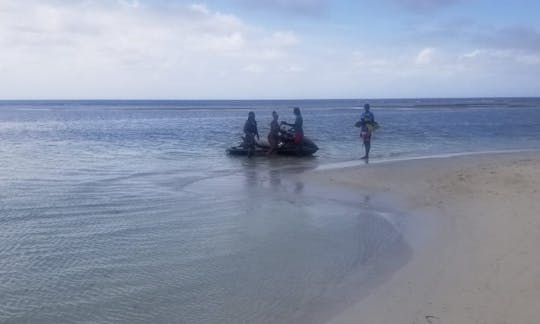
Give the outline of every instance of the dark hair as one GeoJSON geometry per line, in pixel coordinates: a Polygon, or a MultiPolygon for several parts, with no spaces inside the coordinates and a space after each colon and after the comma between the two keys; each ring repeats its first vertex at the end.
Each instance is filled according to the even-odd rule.
{"type": "Polygon", "coordinates": [[[300,109],[299,107],[298,107],[294,107],[293,111],[295,115],[296,114],[298,115],[301,114],[300,109]]]}
{"type": "Polygon", "coordinates": [[[364,103],[364,109],[370,109],[370,104],[366,103],[365,105],[364,103]]]}
{"type": "Polygon", "coordinates": [[[255,116],[255,113],[252,111],[251,110],[248,114],[248,118],[253,118],[254,120],[255,116]]]}

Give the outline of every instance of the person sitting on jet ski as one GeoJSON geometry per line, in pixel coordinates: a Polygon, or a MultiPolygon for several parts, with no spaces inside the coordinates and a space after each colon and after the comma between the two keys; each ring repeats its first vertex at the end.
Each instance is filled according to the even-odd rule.
{"type": "Polygon", "coordinates": [[[255,137],[256,135],[259,140],[259,136],[257,127],[257,123],[255,119],[255,115],[253,111],[248,113],[248,118],[245,123],[244,126],[243,130],[245,134],[244,142],[246,147],[248,151],[248,156],[250,157],[254,154],[255,150],[255,137]]]}
{"type": "Polygon", "coordinates": [[[280,123],[286,125],[291,126],[294,132],[293,140],[295,144],[300,144],[303,140],[304,135],[303,128],[303,120],[299,107],[294,107],[293,111],[296,117],[295,120],[294,124],[286,123],[288,122],[283,121],[280,123]]]}

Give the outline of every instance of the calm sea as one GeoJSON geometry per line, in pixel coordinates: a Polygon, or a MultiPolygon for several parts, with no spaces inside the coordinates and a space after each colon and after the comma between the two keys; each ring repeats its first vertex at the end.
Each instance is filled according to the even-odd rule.
{"type": "MultiPolygon", "coordinates": [[[[123,323],[318,323],[358,298],[358,291],[367,291],[377,280],[406,262],[411,252],[389,215],[370,206],[368,196],[342,200],[305,186],[297,175],[303,171],[338,162],[357,160],[363,153],[355,123],[359,118],[364,100],[308,100],[296,101],[0,101],[0,323],[118,322],[123,323]],[[293,121],[293,106],[298,106],[303,110],[305,133],[321,148],[313,159],[227,157],[224,149],[239,142],[242,127],[249,110],[255,111],[261,134],[267,133],[272,110],[278,111],[281,120],[293,121]]],[[[375,117],[382,127],[373,135],[372,162],[456,153],[540,149],[540,99],[529,98],[493,99],[464,99],[370,100],[375,117]]]]}

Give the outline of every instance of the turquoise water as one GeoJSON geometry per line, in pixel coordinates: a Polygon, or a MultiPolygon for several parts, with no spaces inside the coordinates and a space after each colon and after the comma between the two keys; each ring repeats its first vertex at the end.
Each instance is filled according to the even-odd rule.
{"type": "MultiPolygon", "coordinates": [[[[412,253],[391,220],[361,197],[344,201],[323,193],[326,188],[309,188],[297,174],[329,164],[359,159],[363,152],[354,123],[359,117],[363,101],[330,100],[318,101],[58,101],[0,102],[0,322],[58,323],[63,322],[285,323],[320,322],[356,298],[355,292],[368,289],[376,275],[387,275],[407,261],[412,253]],[[225,156],[225,148],[238,142],[248,110],[255,111],[262,134],[267,132],[271,110],[277,110],[281,119],[292,120],[292,106],[302,107],[306,134],[321,147],[313,159],[275,158],[236,158],[225,156]]],[[[435,99],[429,100],[371,100],[373,111],[382,128],[373,136],[372,161],[455,153],[539,148],[540,99],[435,99]]]]}

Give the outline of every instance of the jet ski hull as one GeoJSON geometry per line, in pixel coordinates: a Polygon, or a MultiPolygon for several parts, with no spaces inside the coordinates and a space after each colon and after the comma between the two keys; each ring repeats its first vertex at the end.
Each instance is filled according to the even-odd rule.
{"type": "MultiPolygon", "coordinates": [[[[308,138],[304,138],[303,143],[299,145],[292,143],[281,143],[276,152],[274,152],[278,155],[291,156],[310,156],[317,152],[318,148],[316,144],[308,138]]],[[[241,156],[248,155],[248,149],[244,145],[240,144],[240,145],[231,147],[227,149],[227,154],[241,156]]],[[[254,154],[258,156],[262,155],[266,155],[269,149],[269,145],[265,143],[257,143],[254,154]]]]}

